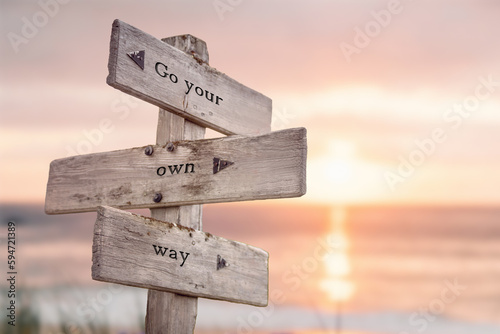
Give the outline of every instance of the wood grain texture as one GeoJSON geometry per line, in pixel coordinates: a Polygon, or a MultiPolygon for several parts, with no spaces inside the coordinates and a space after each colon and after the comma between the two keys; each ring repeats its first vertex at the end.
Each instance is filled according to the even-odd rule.
{"type": "Polygon", "coordinates": [[[154,146],[154,153],[150,156],[144,155],[145,147],[71,157],[53,161],[50,168],[46,199],[46,212],[51,214],[93,211],[100,205],[107,205],[123,208],[148,208],[194,204],[294,197],[302,196],[306,190],[306,156],[307,152],[306,131],[303,127],[274,132],[260,136],[235,136],[206,140],[176,142],[174,151],[170,152],[163,146],[154,146]],[[235,163],[215,174],[213,172],[213,160],[215,156],[235,163]],[[153,200],[157,193],[162,193],[162,200],[156,204],[153,200]],[[172,168],[182,164],[183,168],[177,167],[178,173],[172,172],[172,168]],[[164,168],[160,171],[166,173],[162,176],[158,175],[160,166],[164,168]]]}
{"type": "Polygon", "coordinates": [[[207,46],[206,42],[196,37],[189,34],[184,34],[186,35],[181,35],[164,38],[163,37],[162,41],[180,50],[189,55],[193,56],[199,63],[201,62],[209,64],[209,55],[207,46]]]}
{"type": "Polygon", "coordinates": [[[264,95],[241,84],[235,80],[209,66],[201,59],[188,54],[146,33],[119,20],[115,20],[113,24],[110,47],[108,84],[126,93],[130,94],[190,120],[195,123],[229,135],[236,134],[256,135],[270,132],[272,106],[272,101],[264,95]],[[142,70],[126,53],[145,50],[145,64],[142,70]],[[197,94],[196,87],[200,88],[201,95],[197,94]],[[190,83],[194,84],[188,92],[190,83]],[[157,62],[162,64],[157,68],[157,62]],[[217,100],[217,96],[223,100],[217,100]]]}
{"type": "MultiPolygon", "coordinates": [[[[190,296],[181,295],[169,292],[150,289],[148,293],[146,318],[145,325],[147,334],[172,334],[193,333],[195,328],[198,304],[198,298],[190,296]]],[[[205,133],[205,129],[181,117],[161,109],[159,111],[156,144],[164,147],[169,142],[185,139],[190,140],[202,139],[205,133]]],[[[168,221],[198,230],[202,229],[202,205],[190,205],[186,206],[150,209],[152,217],[163,221],[168,221]]],[[[192,44],[182,45],[179,44],[179,38],[168,38],[168,40],[180,47],[189,49],[192,44]]],[[[206,53],[205,57],[208,61],[208,55],[202,48],[200,58],[206,53]]]]}
{"type": "Polygon", "coordinates": [[[161,291],[148,289],[148,299],[145,325],[147,334],[193,334],[195,328],[197,313],[197,304],[198,298],[161,291]]]}
{"type": "MultiPolygon", "coordinates": [[[[145,325],[147,334],[188,334],[194,332],[196,321],[198,305],[198,298],[190,296],[181,295],[174,293],[150,289],[148,291],[147,308],[145,325]]],[[[164,147],[167,143],[183,139],[189,140],[202,139],[205,133],[205,129],[185,119],[164,110],[159,109],[158,124],[156,144],[164,147]]],[[[202,228],[202,205],[190,205],[186,206],[150,209],[152,217],[162,221],[168,221],[198,230],[202,228]]],[[[169,38],[170,42],[178,41],[178,38],[169,38]]],[[[183,47],[178,42],[177,47],[183,47]]],[[[190,42],[186,47],[191,47],[190,42]]],[[[208,55],[206,57],[208,61],[208,55]]]]}
{"type": "MultiPolygon", "coordinates": [[[[147,334],[193,334],[195,329],[198,306],[198,298],[157,290],[149,289],[148,294],[145,327],[147,334]]],[[[156,145],[165,146],[169,142],[181,140],[193,140],[204,139],[205,129],[179,116],[175,115],[160,108],[158,118],[156,145]]],[[[163,221],[169,221],[198,230],[202,230],[202,205],[190,205],[186,206],[150,209],[152,217],[163,221]]],[[[209,59],[206,43],[192,36],[172,36],[161,40],[207,63],[209,59]]]]}
{"type": "Polygon", "coordinates": [[[258,248],[171,223],[162,222],[151,218],[139,216],[132,213],[109,207],[99,207],[94,231],[92,276],[95,280],[166,291],[193,296],[222,300],[259,306],[266,306],[268,298],[268,253],[258,248]],[[217,265],[219,255],[230,265],[217,270],[217,265]],[[159,246],[169,248],[163,256],[159,246]],[[171,257],[174,250],[175,258],[171,257]]]}

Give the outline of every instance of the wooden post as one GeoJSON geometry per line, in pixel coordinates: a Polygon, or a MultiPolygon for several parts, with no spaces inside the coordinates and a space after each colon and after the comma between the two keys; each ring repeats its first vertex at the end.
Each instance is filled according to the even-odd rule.
{"type": "MultiPolygon", "coordinates": [[[[196,321],[198,298],[158,291],[149,289],[148,294],[146,321],[146,334],[176,334],[193,333],[196,321]]],[[[181,117],[160,109],[159,114],[156,141],[156,145],[164,145],[179,140],[192,140],[203,139],[205,135],[205,128],[197,125],[181,117]]],[[[198,230],[202,230],[202,205],[191,205],[178,207],[151,209],[151,217],[164,221],[174,222],[198,230]]],[[[208,63],[209,58],[206,43],[190,35],[183,35],[163,39],[163,41],[191,55],[200,61],[208,63]]]]}

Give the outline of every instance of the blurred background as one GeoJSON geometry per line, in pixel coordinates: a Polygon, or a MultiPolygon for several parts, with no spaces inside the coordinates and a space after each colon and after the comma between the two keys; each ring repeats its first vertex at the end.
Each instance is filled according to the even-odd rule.
{"type": "MultiPolygon", "coordinates": [[[[106,86],[111,24],[116,17],[158,38],[191,33],[207,42],[211,66],[273,99],[273,130],[302,126],[308,129],[308,193],[297,199],[204,205],[204,231],[263,248],[270,253],[270,306],[259,308],[200,299],[196,333],[392,333],[397,334],[500,333],[500,130],[500,2],[492,0],[416,1],[405,0],[309,1],[218,0],[198,1],[38,0],[0,0],[0,215],[2,251],[1,332],[16,330],[20,333],[143,333],[147,290],[91,281],[91,237],[96,213],[46,216],[43,208],[50,161],[67,156],[129,148],[154,143],[158,108],[106,86]],[[7,325],[7,222],[17,223],[17,327],[7,325]],[[99,126],[104,119],[113,124],[105,133],[99,126]]],[[[210,130],[208,136],[221,136],[210,130]]]]}

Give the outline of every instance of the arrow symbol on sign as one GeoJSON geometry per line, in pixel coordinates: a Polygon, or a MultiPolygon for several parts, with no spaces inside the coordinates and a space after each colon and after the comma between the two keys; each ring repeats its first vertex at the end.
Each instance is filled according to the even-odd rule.
{"type": "Polygon", "coordinates": [[[145,56],[145,50],[140,50],[142,51],[136,51],[127,53],[128,56],[143,70],[144,70],[145,56]]]}
{"type": "Polygon", "coordinates": [[[217,270],[219,270],[229,266],[229,262],[228,264],[225,259],[224,259],[219,255],[217,255],[217,270]]]}
{"type": "Polygon", "coordinates": [[[233,164],[235,163],[227,160],[223,160],[219,158],[215,158],[214,156],[213,163],[213,174],[215,174],[233,164]]]}

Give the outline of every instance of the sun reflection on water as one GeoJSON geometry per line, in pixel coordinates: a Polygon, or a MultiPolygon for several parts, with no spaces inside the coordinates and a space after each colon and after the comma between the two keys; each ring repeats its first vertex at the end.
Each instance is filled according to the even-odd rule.
{"type": "Polygon", "coordinates": [[[351,269],[350,259],[348,254],[349,246],[349,241],[346,233],[344,227],[346,220],[346,210],[342,207],[334,207],[332,211],[331,220],[331,229],[328,236],[330,240],[334,240],[334,249],[323,257],[323,262],[326,274],[326,276],[321,282],[321,288],[327,293],[331,300],[339,302],[349,300],[354,293],[355,287],[350,279],[351,269]]]}

